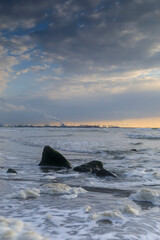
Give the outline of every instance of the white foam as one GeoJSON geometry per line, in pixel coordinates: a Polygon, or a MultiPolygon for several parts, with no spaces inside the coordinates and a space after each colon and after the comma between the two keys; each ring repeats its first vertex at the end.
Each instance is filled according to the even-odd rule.
{"type": "Polygon", "coordinates": [[[40,240],[50,240],[47,238],[42,237],[39,233],[35,232],[29,225],[19,220],[17,220],[13,218],[6,218],[2,216],[0,216],[0,239],[3,240],[40,240]]]}
{"type": "Polygon", "coordinates": [[[24,190],[22,190],[16,193],[12,193],[12,194],[5,196],[8,198],[18,198],[22,199],[31,198],[35,198],[40,196],[40,190],[36,188],[28,188],[24,190]]]}
{"type": "Polygon", "coordinates": [[[48,175],[43,177],[44,179],[53,180],[57,178],[54,176],[48,175]]]}
{"type": "Polygon", "coordinates": [[[124,222],[128,220],[128,218],[133,217],[139,215],[139,208],[130,204],[126,204],[118,209],[113,210],[109,210],[99,213],[95,213],[91,216],[93,220],[108,220],[112,222],[124,222]]]}
{"type": "Polygon", "coordinates": [[[137,192],[137,193],[130,195],[130,197],[132,200],[139,201],[143,201],[150,202],[155,205],[160,205],[160,195],[159,191],[149,189],[145,188],[142,189],[137,192]]]}
{"type": "MultiPolygon", "coordinates": [[[[73,177],[76,178],[80,176],[81,175],[77,172],[73,173],[66,173],[68,174],[63,173],[63,177],[64,178],[69,178],[73,177]]],[[[62,175],[62,174],[58,173],[55,173],[55,177],[58,178],[60,177],[61,179],[62,175]]]]}
{"type": "Polygon", "coordinates": [[[34,188],[27,188],[18,192],[6,195],[7,198],[17,198],[22,199],[31,198],[35,198],[40,196],[40,193],[44,193],[51,194],[61,195],[60,197],[64,199],[70,199],[77,198],[80,193],[86,193],[87,191],[80,187],[71,187],[65,184],[59,183],[49,183],[41,186],[40,189],[34,188]]]}
{"type": "Polygon", "coordinates": [[[135,215],[135,216],[140,214],[140,208],[139,210],[138,206],[134,206],[130,204],[128,204],[126,205],[121,208],[121,212],[124,214],[131,215],[135,215]]]}
{"type": "Polygon", "coordinates": [[[77,197],[79,193],[86,193],[87,191],[80,187],[71,187],[65,184],[59,183],[48,183],[50,184],[46,184],[42,185],[40,189],[41,193],[54,194],[59,194],[64,196],[60,196],[65,199],[70,199],[75,198],[77,197]]]}
{"type": "Polygon", "coordinates": [[[62,195],[61,198],[64,199],[73,199],[78,197],[78,195],[76,194],[72,194],[68,195],[62,195]]]}
{"type": "Polygon", "coordinates": [[[88,205],[84,207],[84,209],[86,213],[90,212],[91,208],[92,207],[88,205]]]}
{"type": "Polygon", "coordinates": [[[109,210],[104,212],[97,214],[99,213],[95,213],[92,215],[92,219],[95,220],[110,220],[111,222],[115,222],[124,220],[123,214],[118,210],[109,210]]]}

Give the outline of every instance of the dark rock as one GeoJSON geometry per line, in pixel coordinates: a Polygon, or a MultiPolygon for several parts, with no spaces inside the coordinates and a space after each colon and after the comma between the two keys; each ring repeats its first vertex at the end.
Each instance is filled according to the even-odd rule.
{"type": "Polygon", "coordinates": [[[102,177],[110,176],[116,178],[118,177],[114,174],[110,172],[105,169],[103,169],[99,170],[96,174],[97,176],[102,177]]]}
{"type": "Polygon", "coordinates": [[[89,162],[85,164],[78,166],[73,169],[74,171],[83,172],[90,172],[95,173],[101,169],[103,169],[103,165],[102,162],[98,161],[93,161],[89,162]]]}
{"type": "Polygon", "coordinates": [[[92,172],[92,168],[80,166],[75,167],[73,170],[79,172],[92,172]]]}
{"type": "MultiPolygon", "coordinates": [[[[64,168],[72,168],[72,167],[68,160],[61,154],[49,146],[45,146],[43,150],[41,162],[40,161],[39,166],[43,167],[45,171],[54,170],[58,170],[63,167],[64,168]]],[[[74,171],[83,172],[89,172],[95,174],[100,177],[104,177],[109,176],[117,178],[117,176],[103,168],[103,165],[101,161],[91,161],[87,163],[76,167],[73,169],[74,171]]]]}
{"type": "Polygon", "coordinates": [[[61,154],[60,153],[49,146],[45,146],[43,150],[41,162],[40,161],[39,166],[48,166],[61,167],[70,168],[72,167],[68,160],[61,154]]]}
{"type": "Polygon", "coordinates": [[[112,221],[108,219],[101,219],[97,221],[97,223],[104,226],[104,224],[112,224],[112,221]]]}
{"type": "Polygon", "coordinates": [[[17,172],[13,169],[9,168],[7,171],[7,173],[16,173],[17,175],[17,172]]]}
{"type": "Polygon", "coordinates": [[[93,161],[89,162],[85,164],[78,166],[73,169],[74,171],[83,172],[90,172],[94,174],[95,174],[100,177],[104,177],[109,176],[117,178],[118,177],[114,174],[108,171],[103,168],[103,165],[101,161],[93,161]]]}
{"type": "Polygon", "coordinates": [[[132,149],[129,151],[133,152],[137,152],[137,149],[132,149]]]}

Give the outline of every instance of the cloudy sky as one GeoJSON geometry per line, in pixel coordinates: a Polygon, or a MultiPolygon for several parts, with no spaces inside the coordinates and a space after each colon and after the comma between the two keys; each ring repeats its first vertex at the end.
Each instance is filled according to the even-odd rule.
{"type": "Polygon", "coordinates": [[[56,121],[69,122],[110,122],[114,121],[121,122],[147,121],[152,125],[154,119],[160,120],[160,0],[154,0],[0,0],[0,123],[17,124],[21,123],[28,124],[56,121]]]}

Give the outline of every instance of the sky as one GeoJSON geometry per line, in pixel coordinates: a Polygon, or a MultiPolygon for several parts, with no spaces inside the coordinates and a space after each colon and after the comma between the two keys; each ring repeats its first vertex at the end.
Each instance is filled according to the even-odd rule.
{"type": "Polygon", "coordinates": [[[130,126],[160,126],[160,0],[154,0],[31,0],[0,0],[0,123],[11,124],[39,124],[55,122],[76,123],[102,123],[130,126]]]}

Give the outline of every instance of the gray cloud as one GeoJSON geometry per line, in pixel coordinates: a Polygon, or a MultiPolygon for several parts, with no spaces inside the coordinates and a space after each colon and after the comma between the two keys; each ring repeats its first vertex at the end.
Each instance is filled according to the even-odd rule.
{"type": "Polygon", "coordinates": [[[159,117],[160,101],[160,97],[159,92],[132,92],[120,94],[112,94],[105,95],[80,98],[78,96],[73,99],[61,100],[63,99],[49,100],[43,97],[35,98],[27,98],[21,97],[21,99],[15,97],[7,101],[17,105],[17,100],[21,101],[21,105],[28,104],[26,109],[6,111],[1,111],[0,122],[13,123],[27,123],[25,124],[34,123],[42,123],[52,121],[56,122],[71,121],[97,121],[104,120],[102,121],[121,120],[131,118],[145,118],[154,116],[155,117],[159,117]]]}
{"type": "Polygon", "coordinates": [[[160,3],[157,1],[152,2],[150,1],[97,1],[90,1],[86,0],[84,4],[80,4],[81,1],[65,1],[67,4],[62,5],[62,1],[56,2],[54,9],[54,14],[49,16],[53,23],[44,31],[34,32],[32,37],[41,43],[45,50],[53,53],[55,58],[60,55],[66,58],[61,63],[66,70],[81,74],[91,71],[88,67],[93,66],[92,71],[96,65],[105,67],[113,65],[131,69],[143,68],[151,66],[158,66],[158,60],[156,55],[149,56],[148,52],[159,42],[159,29],[160,11],[158,7],[160,3]],[[81,24],[84,27],[80,27],[81,24]]]}
{"type": "Polygon", "coordinates": [[[37,0],[32,1],[28,0],[24,1],[18,0],[1,0],[0,3],[0,20],[1,18],[0,25],[1,29],[6,29],[10,31],[19,27],[20,28],[22,29],[29,28],[33,27],[36,23],[38,23],[44,19],[44,16],[45,12],[49,10],[52,3],[52,0],[39,1],[37,0]]]}
{"type": "MultiPolygon", "coordinates": [[[[159,25],[160,17],[160,2],[155,0],[59,0],[0,0],[0,49],[4,51],[0,56],[0,64],[3,75],[0,79],[1,84],[0,93],[9,86],[13,88],[14,84],[9,82],[18,80],[15,89],[7,93],[9,101],[7,106],[9,110],[1,109],[0,122],[7,121],[13,122],[26,120],[27,121],[46,121],[46,111],[49,117],[53,116],[57,119],[81,121],[90,120],[108,120],[141,117],[158,116],[159,104],[158,86],[159,75],[160,45],[159,41],[160,31],[159,25]],[[25,97],[27,89],[29,89],[28,97],[25,97]],[[13,96],[17,90],[18,97],[13,96]],[[29,104],[29,108],[21,107],[29,104]],[[20,100],[22,105],[18,108],[20,100]]],[[[0,103],[5,102],[0,97],[0,103]]]]}
{"type": "MultiPolygon", "coordinates": [[[[106,67],[114,65],[119,67],[132,69],[143,68],[147,68],[150,66],[158,66],[159,62],[159,52],[149,56],[149,50],[152,51],[159,42],[159,37],[160,31],[159,27],[160,13],[160,3],[158,0],[150,1],[148,0],[144,1],[132,0],[128,1],[98,0],[80,0],[76,1],[70,0],[59,0],[35,1],[27,1],[14,0],[10,1],[1,1],[0,6],[0,23],[7,22],[3,27],[9,29],[11,22],[16,21],[15,28],[20,27],[22,29],[26,27],[24,23],[19,27],[20,22],[33,20],[35,28],[31,25],[27,26],[33,31],[29,33],[33,43],[40,44],[44,51],[50,53],[55,61],[63,66],[65,71],[83,75],[87,72],[94,72],[94,66],[106,67]],[[44,21],[48,24],[43,28],[44,21]],[[63,60],[60,60],[59,56],[63,57],[63,60]],[[42,23],[41,27],[37,25],[42,23]]],[[[8,46],[11,49],[17,46],[18,40],[14,47],[12,45],[8,46]]],[[[12,37],[12,42],[10,39],[10,44],[14,43],[12,37]]],[[[28,42],[24,42],[27,47],[28,42]]]]}

